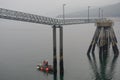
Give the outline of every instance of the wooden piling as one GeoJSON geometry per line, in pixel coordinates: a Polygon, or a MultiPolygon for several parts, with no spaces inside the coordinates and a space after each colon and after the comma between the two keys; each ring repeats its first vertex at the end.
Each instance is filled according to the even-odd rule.
{"type": "Polygon", "coordinates": [[[110,51],[108,51],[110,47],[110,44],[112,44],[113,51],[116,56],[117,54],[118,56],[119,52],[117,45],[117,38],[116,38],[112,25],[113,27],[113,22],[110,20],[105,20],[107,21],[98,22],[97,25],[98,27],[102,27],[103,29],[102,38],[101,36],[100,42],[102,40],[104,41],[100,44],[103,48],[104,54],[105,54],[108,55],[106,54],[110,51]],[[104,42],[104,43],[103,44],[103,42],[104,42]]]}
{"type": "Polygon", "coordinates": [[[111,31],[110,35],[112,46],[113,51],[115,55],[115,56],[119,54],[119,51],[117,45],[117,39],[113,30],[113,28],[111,28],[111,30],[109,31],[111,31]]]}
{"type": "Polygon", "coordinates": [[[115,55],[118,55],[119,53],[119,51],[117,45],[117,39],[115,35],[114,31],[112,27],[113,26],[113,22],[110,20],[102,20],[104,21],[100,21],[96,22],[97,28],[95,32],[94,36],[91,43],[87,53],[88,56],[90,52],[92,49],[92,53],[94,53],[95,47],[95,46],[97,43],[100,51],[99,52],[100,55],[99,56],[102,60],[101,56],[102,58],[104,52],[104,56],[107,56],[109,51],[110,45],[111,43],[112,45],[112,47],[115,55]]]}
{"type": "Polygon", "coordinates": [[[94,35],[91,42],[87,52],[88,57],[90,54],[90,52],[93,46],[94,42],[94,38],[97,32],[97,27],[94,34],[94,35]]]}

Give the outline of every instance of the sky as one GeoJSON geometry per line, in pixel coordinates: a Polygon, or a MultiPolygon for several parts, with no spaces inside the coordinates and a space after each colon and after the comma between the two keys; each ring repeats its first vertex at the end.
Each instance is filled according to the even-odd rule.
{"type": "Polygon", "coordinates": [[[56,16],[62,14],[62,8],[63,10],[62,5],[65,4],[66,4],[65,8],[65,12],[67,13],[76,12],[82,10],[87,9],[88,6],[91,6],[93,8],[107,5],[114,4],[120,2],[119,0],[0,0],[0,8],[4,8],[14,10],[25,12],[30,13],[37,14],[43,16],[55,17],[56,16]]]}

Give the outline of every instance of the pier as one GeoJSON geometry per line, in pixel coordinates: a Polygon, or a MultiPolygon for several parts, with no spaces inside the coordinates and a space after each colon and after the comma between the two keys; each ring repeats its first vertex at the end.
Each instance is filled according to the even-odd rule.
{"type": "Polygon", "coordinates": [[[92,40],[88,50],[87,55],[91,54],[90,53],[91,50],[93,54],[95,49],[96,43],[99,48],[99,52],[100,50],[101,55],[109,53],[108,52],[111,44],[112,46],[112,48],[114,52],[114,55],[118,55],[119,53],[119,51],[117,45],[117,39],[115,35],[115,33],[113,29],[113,23],[114,25],[113,21],[109,20],[101,20],[103,21],[99,21],[95,23],[97,27],[92,40]]]}
{"type": "MultiPolygon", "coordinates": [[[[89,48],[87,52],[88,57],[90,61],[91,64],[92,62],[90,56],[91,51],[94,59],[95,61],[94,53],[96,45],[97,45],[98,48],[99,46],[99,52],[100,62],[103,63],[107,57],[105,56],[108,55],[109,50],[111,45],[112,45],[112,48],[114,52],[115,57],[116,56],[118,56],[119,52],[117,45],[117,39],[115,35],[115,33],[113,29],[113,26],[114,22],[110,20],[104,19],[105,18],[100,19],[94,18],[96,19],[64,19],[66,20],[53,18],[42,16],[37,15],[23,12],[16,11],[0,8],[0,18],[4,19],[8,19],[11,20],[27,22],[40,24],[49,25],[51,28],[52,26],[53,38],[53,61],[54,75],[54,79],[56,80],[57,72],[57,47],[56,43],[57,45],[56,32],[58,28],[59,30],[59,56],[60,76],[64,76],[64,71],[63,54],[63,27],[64,29],[65,25],[69,25],[82,24],[95,23],[96,27],[96,29],[92,40],[90,44],[89,48]]],[[[114,60],[113,63],[114,65],[114,60]]]]}

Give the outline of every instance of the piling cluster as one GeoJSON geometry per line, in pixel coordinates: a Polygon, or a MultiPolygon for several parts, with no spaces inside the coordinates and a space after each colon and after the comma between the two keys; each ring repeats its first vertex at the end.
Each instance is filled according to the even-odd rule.
{"type": "Polygon", "coordinates": [[[118,55],[119,53],[119,51],[117,45],[117,38],[116,38],[112,25],[113,27],[113,22],[110,20],[104,20],[100,21],[100,20],[96,22],[96,25],[97,27],[92,40],[87,53],[89,55],[90,52],[92,51],[93,54],[95,49],[96,43],[99,48],[100,53],[102,54],[105,53],[103,54],[108,53],[110,46],[111,44],[112,46],[112,48],[115,55],[118,55]]]}
{"type": "Polygon", "coordinates": [[[117,41],[112,25],[113,27],[113,22],[110,20],[104,20],[100,21],[100,19],[97,23],[96,21],[96,25],[97,27],[92,40],[87,53],[88,59],[94,74],[95,80],[111,80],[113,78],[114,74],[115,65],[118,57],[119,51],[117,45],[117,41]],[[110,45],[112,45],[112,48],[115,56],[113,57],[112,62],[109,62],[112,65],[108,66],[108,58],[110,56],[108,56],[110,45]],[[96,44],[99,48],[99,63],[97,63],[94,51],[95,49],[96,44]],[[92,55],[90,55],[90,53],[92,50],[92,55]],[[98,64],[100,65],[97,65],[98,64]]]}

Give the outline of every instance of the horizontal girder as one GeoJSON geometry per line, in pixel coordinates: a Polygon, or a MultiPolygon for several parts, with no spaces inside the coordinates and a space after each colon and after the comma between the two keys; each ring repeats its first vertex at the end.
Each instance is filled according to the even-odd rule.
{"type": "Polygon", "coordinates": [[[66,20],[61,19],[57,19],[43,16],[41,16],[33,14],[26,13],[17,11],[10,10],[6,9],[0,8],[0,18],[14,20],[28,22],[36,23],[40,24],[53,25],[65,25],[80,24],[91,23],[95,23],[95,22],[99,20],[97,19],[88,19],[90,20],[86,19],[64,19],[66,20]]]}

